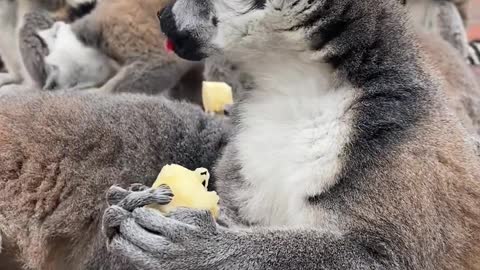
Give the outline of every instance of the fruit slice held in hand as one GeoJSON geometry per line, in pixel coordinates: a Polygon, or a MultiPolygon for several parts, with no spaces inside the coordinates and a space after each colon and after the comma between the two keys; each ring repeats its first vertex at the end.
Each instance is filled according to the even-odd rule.
{"type": "Polygon", "coordinates": [[[205,210],[209,210],[216,219],[219,213],[219,196],[213,191],[211,192],[207,191],[208,182],[210,176],[208,170],[203,168],[199,168],[194,171],[192,171],[179,165],[173,164],[164,166],[152,187],[157,188],[162,185],[167,185],[171,190],[174,195],[172,201],[166,205],[149,205],[152,207],[159,210],[164,213],[167,213],[179,207],[184,207],[205,210]]]}

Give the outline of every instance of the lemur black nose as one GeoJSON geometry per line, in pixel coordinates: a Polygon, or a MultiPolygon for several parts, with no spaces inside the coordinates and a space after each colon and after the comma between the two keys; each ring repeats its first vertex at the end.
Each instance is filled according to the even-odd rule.
{"type": "Polygon", "coordinates": [[[172,8],[173,10],[174,3],[168,5],[156,14],[159,18],[161,31],[164,33],[175,52],[178,56],[187,60],[194,61],[199,61],[206,57],[201,51],[201,46],[200,42],[191,31],[187,30],[180,30],[177,28],[177,24],[172,8]]]}

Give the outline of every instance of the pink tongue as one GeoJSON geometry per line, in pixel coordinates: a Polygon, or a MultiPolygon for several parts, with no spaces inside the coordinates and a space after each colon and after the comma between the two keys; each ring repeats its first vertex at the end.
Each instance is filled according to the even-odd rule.
{"type": "Polygon", "coordinates": [[[167,39],[165,43],[165,48],[167,52],[173,52],[175,47],[173,42],[169,39],[167,39]]]}

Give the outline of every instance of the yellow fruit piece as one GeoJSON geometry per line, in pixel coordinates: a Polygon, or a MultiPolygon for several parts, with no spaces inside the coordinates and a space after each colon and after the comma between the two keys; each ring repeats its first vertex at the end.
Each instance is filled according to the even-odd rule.
{"type": "Polygon", "coordinates": [[[219,200],[219,196],[213,191],[211,192],[207,191],[208,181],[210,176],[208,170],[203,168],[199,168],[194,171],[192,171],[179,165],[174,164],[164,166],[152,187],[157,188],[162,185],[167,185],[171,190],[174,196],[171,202],[167,205],[150,205],[164,213],[167,213],[179,207],[185,207],[205,210],[209,210],[216,219],[219,213],[219,208],[218,204],[219,200]]]}
{"type": "Polygon", "coordinates": [[[225,106],[233,104],[233,100],[232,89],[229,85],[223,82],[212,82],[204,81],[203,84],[202,93],[203,105],[206,112],[211,112],[216,113],[223,114],[225,106]]]}

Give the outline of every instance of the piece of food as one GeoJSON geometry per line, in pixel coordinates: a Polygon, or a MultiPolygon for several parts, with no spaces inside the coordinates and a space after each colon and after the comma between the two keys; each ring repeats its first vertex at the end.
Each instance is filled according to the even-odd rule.
{"type": "Polygon", "coordinates": [[[219,200],[219,196],[213,191],[211,192],[207,191],[208,182],[210,176],[208,170],[203,168],[199,168],[194,171],[192,171],[179,165],[174,164],[164,166],[152,187],[157,188],[162,185],[167,185],[171,190],[174,196],[171,202],[167,205],[150,205],[166,214],[178,207],[185,207],[198,209],[209,210],[216,219],[219,213],[219,208],[218,204],[219,200]]]}
{"type": "Polygon", "coordinates": [[[232,89],[229,85],[223,82],[212,82],[204,81],[203,84],[202,93],[203,105],[206,112],[216,113],[223,114],[225,106],[233,104],[233,100],[232,89]]]}

